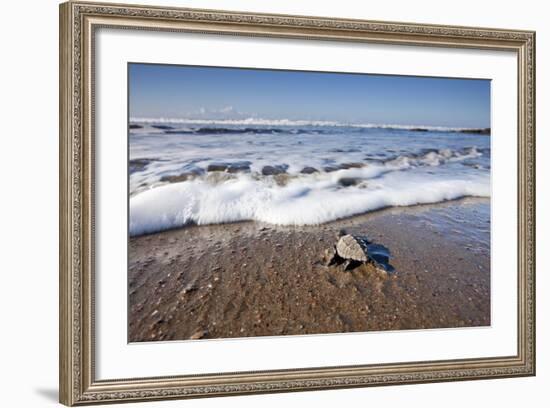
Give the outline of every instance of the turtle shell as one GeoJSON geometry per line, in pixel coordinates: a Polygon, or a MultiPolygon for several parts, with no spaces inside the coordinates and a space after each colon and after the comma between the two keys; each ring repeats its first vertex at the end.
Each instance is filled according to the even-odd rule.
{"type": "Polygon", "coordinates": [[[362,237],[354,236],[349,234],[341,237],[337,243],[336,250],[339,256],[345,259],[358,261],[365,262],[369,259],[368,255],[368,251],[367,247],[369,243],[367,239],[362,237]]]}

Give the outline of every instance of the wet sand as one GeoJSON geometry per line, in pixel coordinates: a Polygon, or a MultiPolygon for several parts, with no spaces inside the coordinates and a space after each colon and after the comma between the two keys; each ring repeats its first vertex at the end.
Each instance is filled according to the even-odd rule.
{"type": "Polygon", "coordinates": [[[128,342],[333,333],[367,331],[490,326],[490,201],[486,199],[464,199],[441,204],[387,209],[318,226],[296,227],[281,227],[253,222],[189,227],[131,238],[129,242],[129,319],[128,342]],[[391,252],[392,273],[384,272],[369,264],[345,272],[342,266],[325,266],[323,252],[334,245],[341,229],[353,234],[365,235],[371,240],[387,247],[391,252]]]}

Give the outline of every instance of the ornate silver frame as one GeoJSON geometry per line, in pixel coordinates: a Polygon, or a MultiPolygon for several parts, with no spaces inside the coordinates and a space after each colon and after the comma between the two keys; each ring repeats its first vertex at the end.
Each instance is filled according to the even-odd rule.
{"type": "Polygon", "coordinates": [[[526,31],[354,20],[282,15],[253,14],[236,12],[77,2],[60,4],[60,402],[69,405],[292,391],[507,377],[535,375],[535,32],[526,31]],[[107,27],[252,36],[370,42],[405,45],[419,45],[513,51],[517,54],[518,68],[518,295],[518,349],[516,355],[488,358],[373,365],[316,368],[240,373],[147,378],[96,380],[94,370],[94,258],[93,235],[94,194],[93,63],[94,32],[99,27],[107,27]]]}

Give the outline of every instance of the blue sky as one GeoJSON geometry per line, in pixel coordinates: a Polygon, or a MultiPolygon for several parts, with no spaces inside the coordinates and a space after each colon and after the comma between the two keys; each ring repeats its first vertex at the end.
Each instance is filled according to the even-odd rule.
{"type": "Polygon", "coordinates": [[[490,127],[490,80],[481,80],[331,73],[181,66],[131,63],[129,67],[130,117],[174,118],[235,119],[253,117],[269,119],[284,119],[327,120],[351,123],[365,123],[473,127],[490,127]]]}

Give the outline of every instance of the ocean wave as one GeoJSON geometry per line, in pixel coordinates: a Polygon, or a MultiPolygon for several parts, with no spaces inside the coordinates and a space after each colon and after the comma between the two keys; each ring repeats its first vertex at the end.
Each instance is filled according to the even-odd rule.
{"type": "Polygon", "coordinates": [[[432,203],[468,196],[490,196],[491,140],[483,135],[462,134],[462,128],[433,128],[434,132],[416,137],[411,132],[418,126],[356,124],[352,126],[334,122],[296,121],[267,121],[254,118],[236,121],[175,120],[154,118],[132,123],[129,158],[130,235],[139,235],[192,224],[206,224],[253,220],[284,225],[318,224],[384,207],[432,203]],[[370,131],[375,126],[381,130],[370,131]]]}
{"type": "Polygon", "coordinates": [[[265,119],[257,118],[235,119],[197,119],[175,118],[145,118],[133,117],[129,119],[131,123],[137,123],[154,124],[158,123],[189,124],[203,124],[214,125],[218,124],[222,125],[243,126],[249,125],[264,126],[342,126],[342,123],[334,121],[322,121],[300,120],[278,119],[265,119]]]}
{"type": "Polygon", "coordinates": [[[438,166],[450,162],[459,162],[480,157],[481,155],[490,153],[488,149],[479,149],[475,147],[468,147],[459,150],[445,149],[424,149],[419,153],[414,153],[402,155],[397,155],[387,159],[382,160],[382,162],[388,165],[394,164],[396,165],[413,166],[438,166]]]}
{"type": "Polygon", "coordinates": [[[315,225],[391,206],[406,206],[440,202],[467,196],[490,197],[489,173],[471,173],[453,176],[449,174],[444,178],[426,173],[396,171],[392,172],[383,166],[342,170],[332,173],[305,175],[288,179],[283,185],[274,177],[257,178],[250,174],[237,174],[216,183],[202,177],[182,182],[162,185],[140,193],[130,198],[130,235],[133,236],[181,227],[190,224],[206,225],[251,220],[280,225],[315,225]],[[357,180],[348,184],[346,180],[357,180]]]}
{"type": "MultiPolygon", "coordinates": [[[[130,120],[130,126],[139,126],[139,124],[147,124],[157,128],[157,129],[164,124],[195,125],[208,125],[210,126],[195,128],[205,130],[199,132],[205,133],[209,129],[213,129],[215,133],[222,133],[221,129],[225,129],[229,133],[239,130],[234,127],[243,126],[250,126],[271,127],[272,130],[285,131],[279,127],[334,127],[368,129],[374,129],[403,130],[421,132],[428,132],[432,131],[443,132],[451,132],[489,134],[491,128],[446,127],[442,126],[420,125],[382,124],[370,123],[349,123],[334,121],[301,120],[252,118],[240,119],[197,119],[175,118],[146,118],[132,117],[130,120]],[[223,128],[223,126],[232,126],[228,128],[223,128]]],[[[166,129],[167,133],[179,131],[175,129],[166,129]]]]}
{"type": "MultiPolygon", "coordinates": [[[[308,158],[302,158],[297,162],[275,164],[271,163],[266,164],[265,160],[252,161],[248,160],[211,160],[204,158],[190,160],[186,166],[175,166],[179,171],[157,172],[157,178],[179,177],[204,174],[213,171],[220,171],[229,173],[250,172],[255,172],[261,175],[269,175],[285,173],[296,174],[330,173],[338,170],[368,167],[370,172],[374,167],[389,171],[421,166],[429,166],[433,167],[443,165],[447,163],[462,162],[481,157],[490,153],[489,149],[479,149],[475,146],[458,149],[422,149],[416,153],[385,155],[385,157],[375,157],[365,156],[362,161],[353,161],[345,160],[346,155],[342,155],[342,162],[331,162],[325,165],[319,165],[322,163],[308,161],[308,158]]],[[[129,169],[131,174],[148,170],[148,166],[154,163],[158,164],[163,159],[147,158],[134,158],[129,161],[129,169]]],[[[341,153],[358,153],[354,150],[345,151],[341,148],[341,153]]]]}
{"type": "Polygon", "coordinates": [[[296,134],[300,134],[304,133],[309,134],[316,134],[323,133],[322,131],[318,130],[299,128],[286,129],[279,127],[246,127],[242,128],[236,127],[199,127],[197,128],[193,128],[175,129],[177,128],[163,130],[165,134],[194,134],[198,135],[205,134],[211,135],[222,134],[289,134],[287,133],[296,134]]]}

